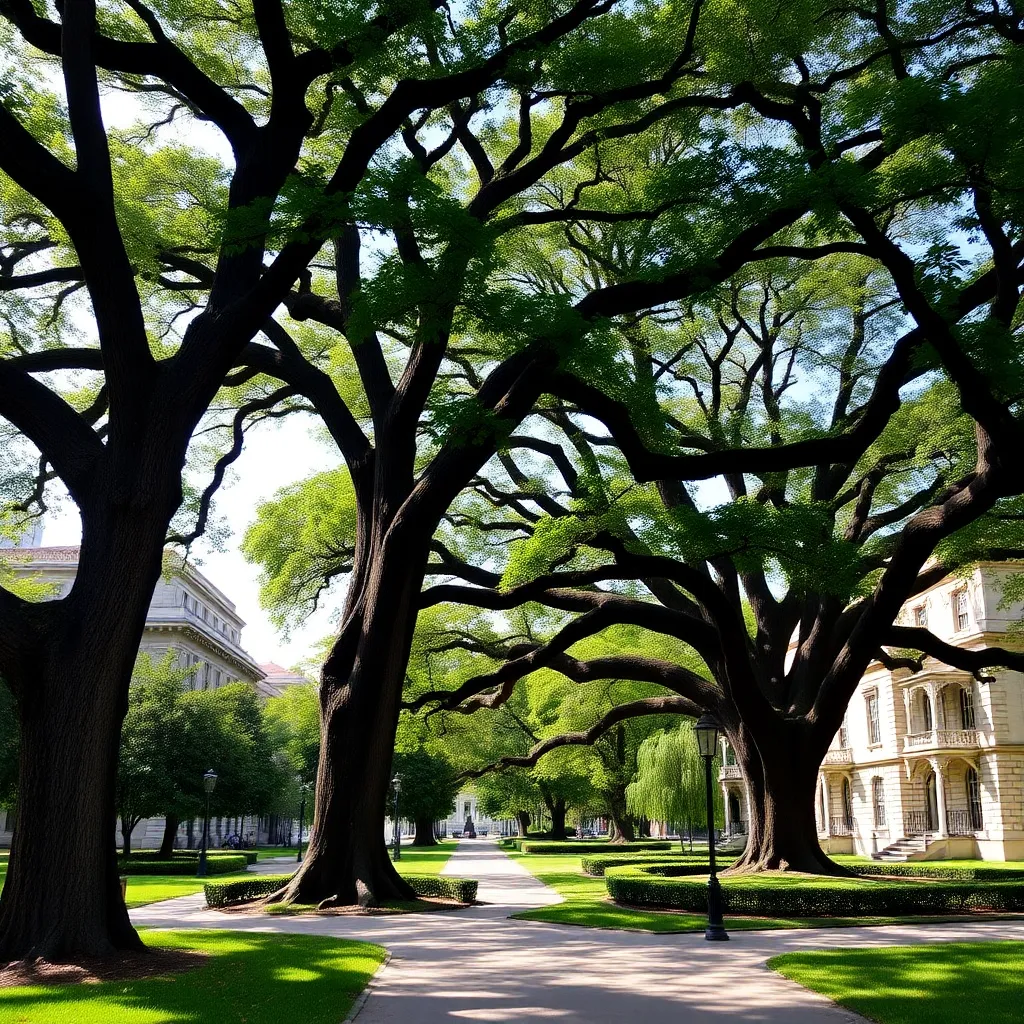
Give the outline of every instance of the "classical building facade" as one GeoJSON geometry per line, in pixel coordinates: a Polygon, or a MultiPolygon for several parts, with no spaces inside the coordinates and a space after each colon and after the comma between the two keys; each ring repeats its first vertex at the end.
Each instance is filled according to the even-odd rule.
{"type": "MultiPolygon", "coordinates": [[[[139,651],[159,660],[173,650],[180,666],[193,669],[188,685],[196,689],[217,688],[230,682],[245,681],[255,686],[263,680],[265,674],[241,646],[241,632],[245,624],[238,614],[233,603],[202,572],[172,553],[165,556],[165,572],[154,590],[139,651]]],[[[0,550],[0,555],[15,574],[51,585],[50,599],[59,599],[71,591],[78,568],[79,550],[77,546],[56,547],[10,547],[0,550]]]]}
{"type": "MultiPolygon", "coordinates": [[[[173,651],[178,665],[193,670],[186,684],[196,689],[215,688],[241,680],[261,690],[265,674],[241,646],[241,632],[245,625],[234,605],[207,577],[176,555],[167,554],[164,574],[154,590],[139,651],[158,661],[173,651]]],[[[79,547],[6,546],[0,547],[0,556],[14,573],[50,585],[49,599],[59,599],[71,590],[78,569],[79,547]]],[[[158,846],[165,825],[161,818],[141,821],[131,835],[134,848],[158,846]]],[[[212,827],[215,846],[220,837],[241,831],[244,824],[234,819],[215,819],[212,827]]],[[[10,846],[13,815],[0,809],[0,847],[10,846]]],[[[38,545],[39,531],[24,539],[38,545]]],[[[181,836],[184,842],[187,827],[183,825],[181,836]]]]}
{"type": "MultiPolygon", "coordinates": [[[[822,848],[831,853],[855,853],[885,859],[981,858],[991,860],[1024,860],[1024,674],[999,667],[984,671],[979,679],[928,658],[920,671],[901,669],[890,672],[877,662],[871,665],[850,702],[846,717],[820,768],[815,814],[822,848]]],[[[1019,650],[1024,641],[1015,628],[1024,614],[1024,606],[1004,602],[1002,583],[1012,568],[986,563],[963,578],[949,578],[913,600],[901,611],[900,624],[926,627],[946,642],[969,649],[997,646],[1019,650]]],[[[747,795],[742,775],[727,745],[720,781],[725,801],[727,830],[733,834],[746,831],[747,795]]]]}

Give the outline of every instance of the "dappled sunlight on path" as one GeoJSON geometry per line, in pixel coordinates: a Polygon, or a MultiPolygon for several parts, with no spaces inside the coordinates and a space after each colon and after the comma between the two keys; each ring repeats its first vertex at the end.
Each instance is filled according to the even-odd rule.
{"type": "Polygon", "coordinates": [[[706,943],[701,934],[662,935],[589,929],[511,920],[507,916],[516,910],[559,902],[562,898],[488,841],[462,841],[443,874],[480,879],[479,906],[460,911],[371,918],[315,917],[276,918],[223,914],[205,910],[201,897],[186,897],[133,911],[135,923],[167,927],[209,927],[335,935],[381,943],[393,953],[358,1017],[358,1024],[554,1021],[560,1024],[628,1024],[663,1021],[710,1024],[732,1021],[790,1024],[835,1024],[862,1020],[763,967],[768,957],[791,950],[977,939],[1024,938],[1024,922],[962,924],[876,928],[734,933],[729,944],[706,943]]]}

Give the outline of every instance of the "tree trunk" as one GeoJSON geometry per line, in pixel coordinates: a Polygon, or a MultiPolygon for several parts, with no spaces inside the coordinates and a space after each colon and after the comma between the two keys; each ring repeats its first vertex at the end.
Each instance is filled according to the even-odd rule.
{"type": "Polygon", "coordinates": [[[547,803],[548,809],[551,816],[551,823],[550,838],[554,840],[563,840],[567,839],[566,827],[566,815],[567,807],[565,799],[560,798],[556,798],[547,803]]]}
{"type": "Polygon", "coordinates": [[[164,833],[162,838],[158,856],[162,859],[168,859],[172,857],[174,852],[177,833],[179,825],[179,821],[177,817],[173,815],[167,815],[165,819],[164,833]]]}
{"type": "Polygon", "coordinates": [[[285,888],[269,897],[269,901],[371,906],[389,901],[416,899],[413,889],[398,875],[386,852],[383,824],[402,691],[427,555],[427,543],[416,553],[395,544],[399,549],[392,557],[371,562],[365,582],[357,572],[351,583],[344,625],[323,670],[321,682],[321,750],[316,784],[314,818],[306,857],[300,870],[285,888]]]}
{"type": "Polygon", "coordinates": [[[412,845],[421,847],[438,845],[435,835],[434,822],[432,818],[415,818],[415,835],[412,845]]]}
{"type": "Polygon", "coordinates": [[[125,858],[131,857],[131,836],[134,826],[122,815],[120,819],[122,840],[122,853],[125,858]]]}
{"type": "Polygon", "coordinates": [[[746,780],[749,795],[747,844],[744,852],[726,873],[748,873],[773,870],[787,870],[830,875],[847,875],[851,873],[834,862],[822,851],[818,842],[814,806],[820,757],[808,752],[800,737],[783,736],[771,743],[771,756],[761,756],[752,740],[746,739],[735,744],[737,759],[746,780]]]}
{"type": "Polygon", "coordinates": [[[610,818],[609,839],[610,843],[619,844],[633,841],[635,837],[634,824],[626,809],[626,802],[624,788],[616,788],[604,794],[609,820],[610,818]]]}
{"type": "Polygon", "coordinates": [[[114,798],[118,743],[123,710],[117,702],[95,700],[95,692],[80,679],[67,678],[62,685],[46,686],[43,698],[23,701],[20,719],[20,802],[32,812],[22,813],[12,847],[7,878],[0,901],[0,962],[41,957],[52,961],[82,955],[109,955],[118,950],[138,950],[144,948],[130,922],[120,890],[115,839],[117,820],[114,798]]]}
{"type": "Polygon", "coordinates": [[[529,811],[518,811],[516,815],[519,831],[519,835],[527,838],[531,821],[531,817],[529,811]]]}
{"type": "MultiPolygon", "coordinates": [[[[116,783],[121,726],[127,707],[128,689],[154,588],[160,576],[166,525],[180,501],[180,463],[173,474],[179,488],[160,505],[154,487],[160,482],[155,469],[146,505],[123,504],[115,515],[105,510],[83,512],[83,542],[74,588],[58,605],[47,602],[33,605],[25,629],[47,636],[31,660],[23,657],[3,670],[18,699],[20,740],[19,781],[22,814],[12,847],[6,884],[0,897],[0,962],[41,957],[49,960],[144,949],[130,922],[120,891],[116,842],[116,783]]],[[[105,493],[122,496],[131,486],[110,481],[105,493]]]]}

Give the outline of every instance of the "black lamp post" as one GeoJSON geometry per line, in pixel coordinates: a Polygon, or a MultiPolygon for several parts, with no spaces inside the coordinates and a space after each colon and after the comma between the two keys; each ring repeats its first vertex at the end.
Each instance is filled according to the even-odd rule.
{"type": "Polygon", "coordinates": [[[397,862],[401,859],[401,829],[399,817],[399,797],[401,789],[401,776],[395,775],[391,783],[394,793],[394,798],[393,815],[394,819],[393,828],[393,860],[397,862]]]}
{"type": "Polygon", "coordinates": [[[303,855],[302,851],[303,839],[304,814],[306,801],[309,790],[309,786],[303,783],[300,787],[301,801],[300,799],[300,806],[297,857],[297,862],[301,862],[303,855]]]}
{"type": "Polygon", "coordinates": [[[699,750],[705,761],[706,801],[710,873],[708,885],[708,923],[705,933],[706,941],[721,941],[729,939],[723,923],[721,887],[716,875],[714,814],[712,780],[712,762],[718,746],[719,730],[717,722],[709,714],[703,714],[694,727],[699,750]]]}
{"type": "Polygon", "coordinates": [[[209,836],[210,812],[210,797],[216,785],[218,776],[211,768],[203,776],[203,786],[205,793],[205,810],[201,849],[197,873],[197,877],[205,877],[207,873],[207,855],[209,836]]]}

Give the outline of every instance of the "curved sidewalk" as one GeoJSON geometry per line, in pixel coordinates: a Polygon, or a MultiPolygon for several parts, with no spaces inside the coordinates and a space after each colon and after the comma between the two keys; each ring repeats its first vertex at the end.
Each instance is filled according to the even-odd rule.
{"type": "Polygon", "coordinates": [[[133,911],[133,922],[158,927],[204,927],[325,934],[376,942],[390,949],[393,958],[377,977],[357,1024],[454,1024],[461,1021],[513,1022],[556,1021],[566,1024],[632,1024],[666,1021],[705,1024],[739,1021],[761,1024],[844,1024],[862,1019],[764,968],[767,958],[791,950],[1007,938],[1024,939],[1024,922],[753,932],[736,932],[728,944],[708,944],[700,934],[664,935],[591,929],[509,920],[507,915],[525,907],[561,902],[561,898],[488,841],[462,841],[443,873],[480,879],[479,906],[462,911],[372,918],[269,918],[222,914],[201,907],[201,897],[185,897],[133,911]]]}

